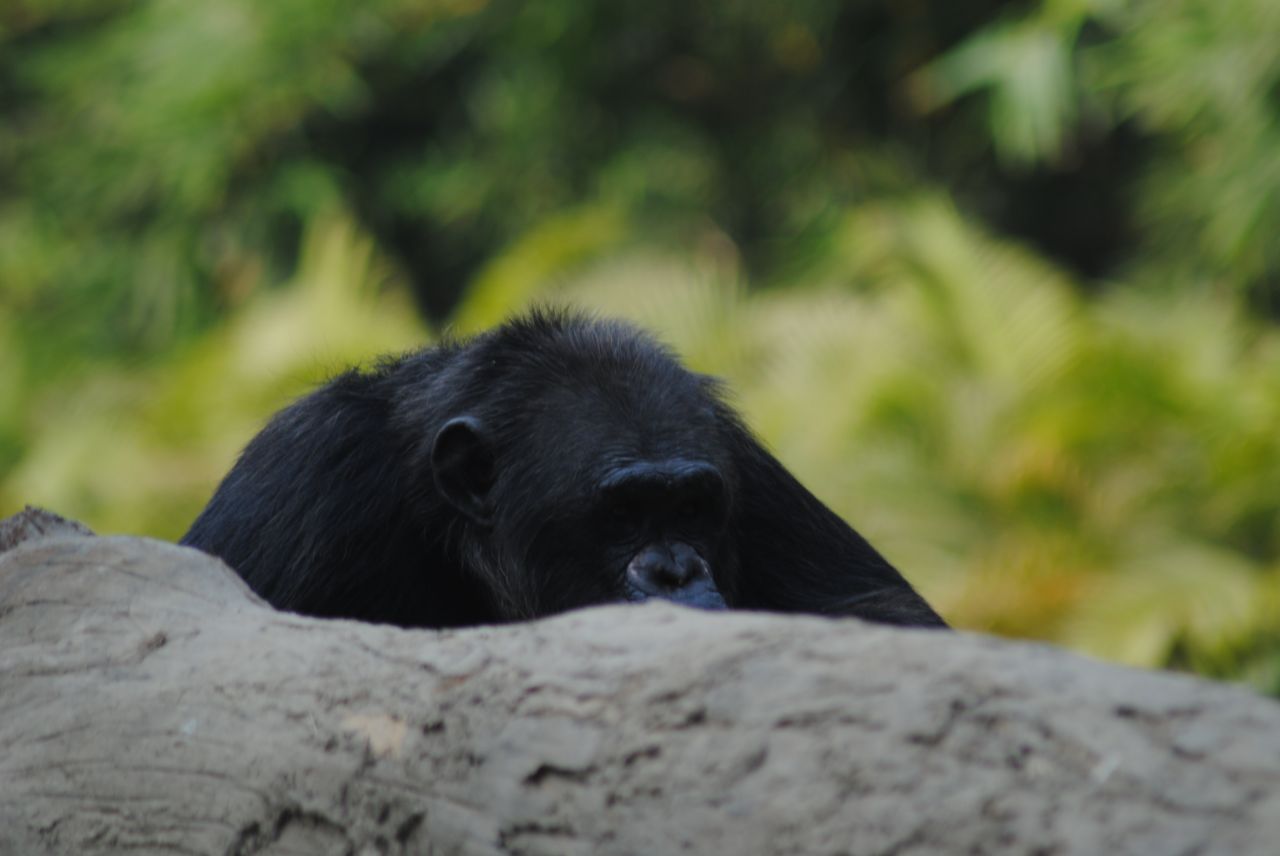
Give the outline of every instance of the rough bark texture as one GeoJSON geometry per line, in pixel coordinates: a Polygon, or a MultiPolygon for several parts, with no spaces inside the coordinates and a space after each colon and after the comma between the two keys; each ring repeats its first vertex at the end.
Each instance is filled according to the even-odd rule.
{"type": "Polygon", "coordinates": [[[81,523],[67,519],[50,511],[28,505],[19,513],[0,521],[0,553],[4,553],[23,542],[56,535],[94,535],[92,531],[81,523]]]}
{"type": "Polygon", "coordinates": [[[1228,686],[1099,664],[1055,649],[964,634],[895,630],[856,622],[750,614],[705,614],[660,605],[592,609],[532,624],[451,632],[411,631],[274,613],[218,562],[186,549],[139,539],[86,537],[46,531],[0,556],[0,853],[164,852],[169,853],[905,854],[912,853],[1164,854],[1280,852],[1280,705],[1228,686]]]}

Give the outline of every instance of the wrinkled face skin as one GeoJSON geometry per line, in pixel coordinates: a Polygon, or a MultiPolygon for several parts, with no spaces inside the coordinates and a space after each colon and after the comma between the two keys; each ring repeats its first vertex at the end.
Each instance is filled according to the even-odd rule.
{"type": "Polygon", "coordinates": [[[721,414],[706,379],[674,365],[667,375],[634,377],[621,365],[604,362],[558,370],[565,383],[540,383],[509,373],[507,384],[528,392],[450,419],[436,435],[431,460],[440,495],[470,522],[461,535],[468,569],[488,590],[498,613],[512,622],[588,605],[661,599],[705,609],[725,609],[735,593],[736,559],[727,536],[735,490],[730,454],[723,447],[721,414]]]}
{"type": "Polygon", "coordinates": [[[727,487],[717,467],[705,460],[677,458],[616,465],[595,485],[591,495],[558,504],[562,511],[547,515],[525,554],[540,615],[592,603],[663,599],[705,609],[724,609],[727,602],[716,580],[727,575],[729,559],[720,548],[728,514],[727,487]]]}
{"type": "Polygon", "coordinates": [[[716,434],[692,424],[660,437],[639,437],[636,432],[585,414],[570,431],[561,430],[557,437],[527,436],[529,446],[547,446],[541,454],[527,450],[525,459],[510,461],[506,481],[498,480],[506,494],[489,539],[493,546],[506,546],[504,564],[521,570],[503,576],[523,590],[513,605],[520,619],[592,604],[641,601],[657,598],[706,609],[725,609],[733,561],[724,539],[730,511],[730,484],[711,438],[716,434]]]}
{"type": "Polygon", "coordinates": [[[603,518],[604,542],[611,547],[615,566],[627,556],[624,587],[628,600],[644,600],[655,596],[703,608],[725,608],[725,600],[714,583],[709,558],[717,558],[719,537],[725,527],[728,509],[727,488],[718,468],[704,460],[669,459],[643,462],[614,470],[600,486],[597,516],[603,518]]]}
{"type": "Polygon", "coordinates": [[[437,435],[434,465],[441,494],[476,525],[467,528],[469,565],[490,592],[496,609],[508,620],[522,620],[593,604],[663,599],[704,609],[724,609],[732,593],[734,560],[725,537],[733,492],[727,457],[720,447],[716,414],[709,400],[692,381],[686,389],[663,388],[661,408],[629,388],[619,391],[549,390],[526,406],[521,417],[504,421],[505,436],[478,417],[453,420],[437,435]]]}

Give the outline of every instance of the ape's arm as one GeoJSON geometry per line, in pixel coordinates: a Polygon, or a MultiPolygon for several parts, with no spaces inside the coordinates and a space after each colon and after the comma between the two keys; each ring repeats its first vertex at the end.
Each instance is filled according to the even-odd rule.
{"type": "Polygon", "coordinates": [[[740,570],[734,606],[740,608],[855,616],[885,624],[946,628],[945,622],[893,567],[870,544],[796,480],[765,448],[740,426],[734,426],[731,448],[738,479],[730,536],[736,542],[740,570]]]}
{"type": "MultiPolygon", "coordinates": [[[[443,523],[436,525],[424,503],[414,499],[415,475],[405,461],[409,454],[388,427],[386,396],[379,392],[376,378],[349,371],[277,414],[265,429],[250,442],[181,543],[222,558],[262,597],[277,608],[309,615],[433,627],[481,623],[495,618],[470,581],[458,579],[442,555],[443,523]]],[[[428,482],[429,476],[417,475],[416,483],[428,482]]]]}

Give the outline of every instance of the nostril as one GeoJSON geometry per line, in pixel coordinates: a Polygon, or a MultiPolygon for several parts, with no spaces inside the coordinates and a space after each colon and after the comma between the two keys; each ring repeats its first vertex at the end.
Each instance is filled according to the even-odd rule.
{"type": "Polygon", "coordinates": [[[696,579],[703,576],[709,576],[709,570],[705,561],[695,554],[680,556],[676,564],[678,568],[677,584],[681,586],[687,585],[696,579]]]}
{"type": "Polygon", "coordinates": [[[635,593],[645,597],[653,596],[657,597],[679,599],[692,589],[706,585],[713,586],[709,566],[691,546],[680,543],[668,545],[651,545],[635,556],[628,565],[626,572],[628,584],[635,593]]]}
{"type": "Polygon", "coordinates": [[[643,591],[653,594],[666,593],[679,588],[687,582],[687,578],[683,578],[674,564],[663,561],[657,562],[636,562],[629,567],[628,574],[633,584],[643,591]]]}

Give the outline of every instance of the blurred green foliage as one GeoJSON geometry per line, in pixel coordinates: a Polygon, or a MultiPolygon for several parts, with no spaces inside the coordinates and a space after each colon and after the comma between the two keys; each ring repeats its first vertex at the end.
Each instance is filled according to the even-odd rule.
{"type": "Polygon", "coordinates": [[[244,442],[271,412],[338,367],[430,341],[442,326],[478,330],[539,299],[570,302],[638,319],[673,343],[696,368],[726,376],[753,425],[803,479],[890,555],[958,626],[1062,642],[1105,657],[1246,680],[1280,695],[1280,194],[1280,6],[1269,0],[1045,0],[1034,2],[585,2],[239,0],[13,0],[0,6],[0,514],[35,501],[104,529],[178,537],[244,442]]]}

